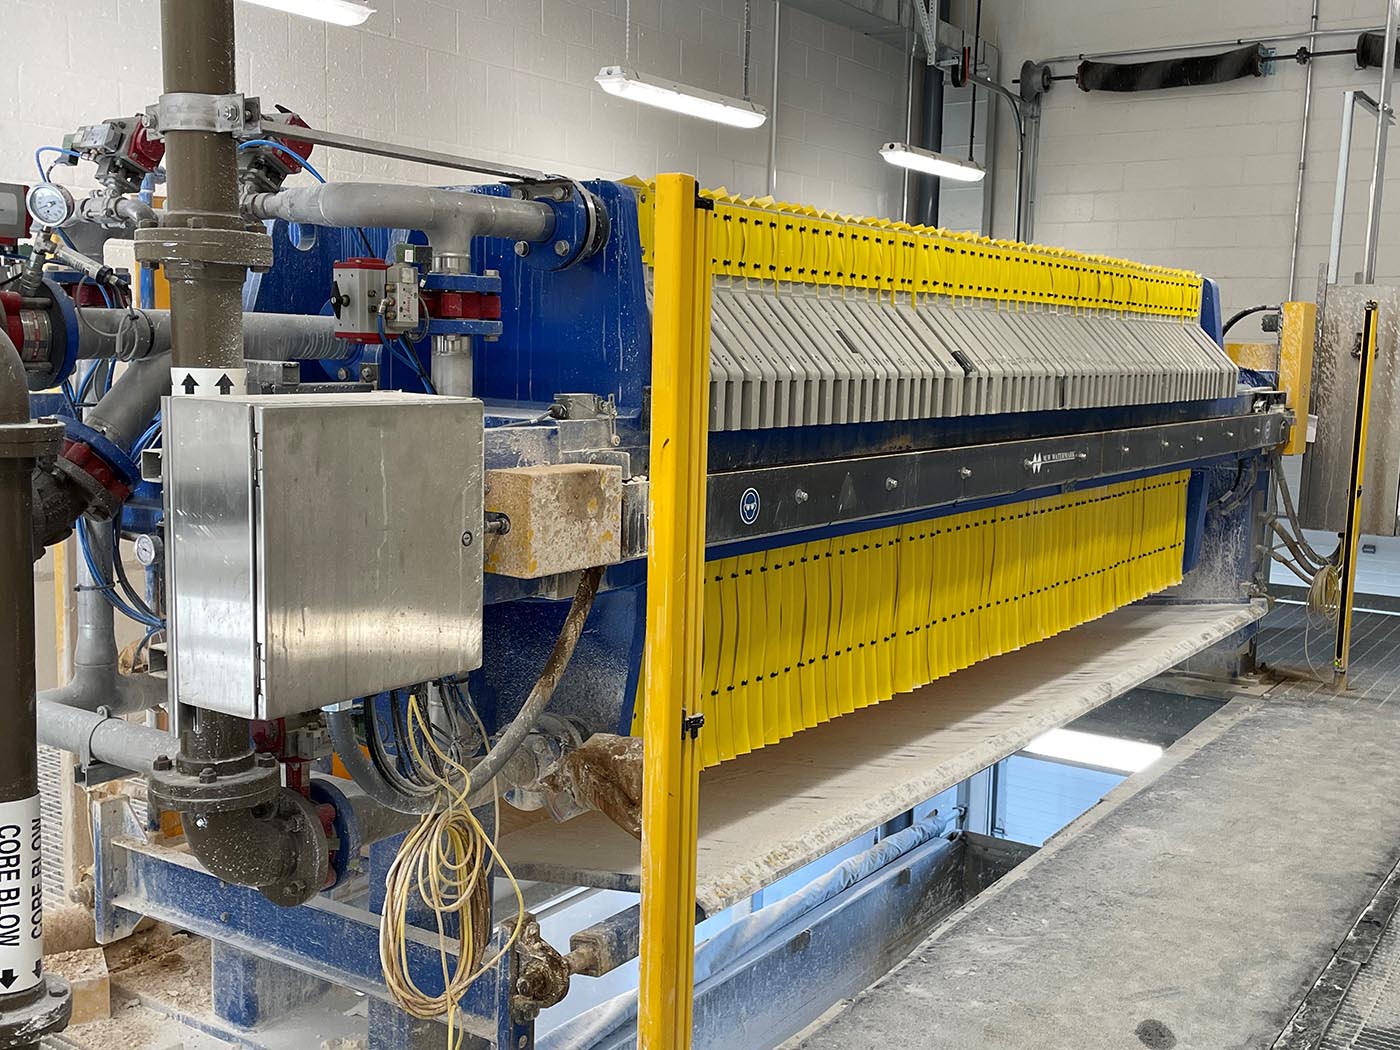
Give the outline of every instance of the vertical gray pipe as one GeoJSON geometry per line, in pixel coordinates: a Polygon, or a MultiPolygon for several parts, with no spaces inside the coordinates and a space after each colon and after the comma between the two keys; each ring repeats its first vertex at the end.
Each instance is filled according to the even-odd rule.
{"type": "MultiPolygon", "coordinates": [[[[180,239],[181,263],[167,266],[171,287],[172,367],[242,368],[242,286],[246,269],[237,260],[240,237],[226,238],[224,231],[245,232],[239,209],[234,138],[229,134],[206,131],[172,131],[165,134],[167,197],[163,225],[208,231],[203,245],[186,236],[180,239]]],[[[167,93],[231,94],[236,91],[234,49],[233,0],[161,0],[163,90],[167,93]]]]}
{"type": "MultiPolygon", "coordinates": [[[[1306,161],[1310,127],[1310,115],[1313,92],[1313,61],[1308,61],[1304,87],[1304,101],[1299,148],[1299,155],[1291,247],[1289,275],[1287,289],[1287,298],[1291,300],[1295,291],[1297,266],[1300,243],[1302,205],[1305,181],[1306,161]]],[[[1316,50],[1320,0],[1313,0],[1309,27],[1311,32],[1307,45],[1309,50],[1316,50]]]]}
{"type": "MultiPolygon", "coordinates": [[[[943,125],[945,78],[943,70],[931,65],[925,65],[923,74],[922,113],[919,138],[915,145],[934,152],[941,152],[943,145],[943,125]]],[[[940,210],[941,179],[936,176],[920,176],[917,181],[920,189],[919,223],[926,226],[938,226],[940,210]]]]}
{"type": "Polygon", "coordinates": [[[1400,0],[1388,0],[1387,9],[1386,34],[1379,94],[1375,154],[1368,205],[1368,220],[1365,241],[1362,283],[1374,283],[1379,242],[1382,197],[1384,188],[1386,153],[1390,118],[1393,112],[1391,102],[1395,66],[1397,24],[1400,20],[1400,0]]]}
{"type": "MultiPolygon", "coordinates": [[[[942,69],[926,62],[924,68],[919,139],[913,145],[935,152],[941,152],[943,147],[945,91],[945,76],[942,69]]],[[[938,226],[940,210],[941,180],[934,176],[921,176],[917,180],[919,204],[918,223],[928,226],[938,226]]],[[[949,20],[950,0],[940,0],[937,17],[941,23],[949,20]]],[[[925,41],[926,47],[937,47],[925,41]]],[[[936,53],[928,56],[936,59],[936,53]]]]}
{"type": "MultiPolygon", "coordinates": [[[[435,391],[443,396],[472,397],[474,388],[474,338],[466,335],[436,335],[432,339],[431,377],[435,391]]],[[[441,254],[435,248],[432,266],[434,272],[466,274],[470,272],[470,258],[466,251],[441,254]]]]}
{"type": "MultiPolygon", "coordinates": [[[[906,100],[904,142],[914,145],[914,132],[916,75],[918,44],[917,15],[910,8],[910,22],[906,36],[907,57],[906,70],[906,100]]],[[[914,186],[912,170],[905,168],[902,174],[902,203],[900,217],[904,222],[914,223],[914,203],[912,197],[914,186]]]]}
{"type": "Polygon", "coordinates": [[[770,104],[767,185],[767,195],[776,196],[778,128],[779,68],[782,4],[781,0],[775,0],[774,5],[772,63],[772,86],[770,104]]]}

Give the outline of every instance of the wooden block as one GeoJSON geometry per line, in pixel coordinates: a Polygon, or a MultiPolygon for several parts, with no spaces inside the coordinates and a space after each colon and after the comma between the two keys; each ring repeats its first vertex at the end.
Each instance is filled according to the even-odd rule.
{"type": "Polygon", "coordinates": [[[485,570],[517,578],[537,578],[621,561],[622,475],[621,467],[584,464],[563,464],[491,470],[486,471],[485,505],[488,512],[504,513],[510,520],[510,532],[488,536],[485,551],[485,570]]]}
{"type": "Polygon", "coordinates": [[[47,955],[44,961],[46,971],[64,977],[70,984],[72,991],[72,1011],[71,1026],[78,1026],[93,1021],[110,1019],[111,1015],[110,980],[104,952],[100,947],[47,955]]]}

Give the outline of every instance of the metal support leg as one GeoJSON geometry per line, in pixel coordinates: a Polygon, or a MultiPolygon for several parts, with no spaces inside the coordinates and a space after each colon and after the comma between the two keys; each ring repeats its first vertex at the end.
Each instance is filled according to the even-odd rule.
{"type": "Polygon", "coordinates": [[[250,1029],[321,997],[331,988],[330,984],[302,971],[249,954],[224,942],[211,941],[211,987],[213,1008],[218,1017],[241,1028],[250,1029]]]}

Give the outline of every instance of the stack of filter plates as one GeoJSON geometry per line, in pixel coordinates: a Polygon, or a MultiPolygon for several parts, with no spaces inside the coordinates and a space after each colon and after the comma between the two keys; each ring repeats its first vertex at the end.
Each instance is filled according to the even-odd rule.
{"type": "Polygon", "coordinates": [[[868,291],[715,277],[713,290],[710,403],[712,431],[918,419],[1190,401],[1233,396],[1238,369],[1196,323],[1173,318],[1041,307],[929,297],[890,296],[868,291]]]}

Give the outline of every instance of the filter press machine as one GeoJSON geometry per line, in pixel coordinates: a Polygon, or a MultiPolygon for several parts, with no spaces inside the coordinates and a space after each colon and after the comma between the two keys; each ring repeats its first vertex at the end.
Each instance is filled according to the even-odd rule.
{"type": "MultiPolygon", "coordinates": [[[[93,806],[91,891],[100,940],[117,940],[151,915],[213,941],[215,1013],[245,1031],[333,985],[368,996],[371,1046],[534,1045],[539,1014],[641,956],[633,987],[554,1028],[541,1046],[762,1046],[831,1001],[940,913],[930,886],[957,829],[919,804],[1074,715],[1211,647],[1238,667],[1260,614],[1271,457],[1289,439],[1294,413],[1274,377],[1248,383],[1224,351],[1215,284],[1184,271],[700,190],[688,177],[604,182],[401,149],[501,181],[445,188],[389,184],[283,185],[325,149],[393,149],[321,130],[234,92],[231,2],[163,3],[166,91],[145,113],[97,121],[66,139],[62,160],[95,165],[104,189],[80,201],[46,179],[29,190],[32,233],[1,288],[7,392],[0,436],[16,654],[32,651],[29,560],[77,531],[81,630],[70,683],[37,699],[38,740],[77,753],[86,784],[125,783],[93,806]],[[530,885],[585,886],[641,895],[556,945],[533,910],[530,885]],[[889,829],[820,893],[772,902],[772,886],[878,828],[889,829]],[[135,279],[79,248],[93,226],[129,235],[143,274],[135,279]],[[113,611],[138,619],[146,636],[119,670],[113,611]],[[1045,640],[1079,631],[1094,652],[1052,659],[1045,640]],[[695,952],[695,922],[726,914],[734,921],[695,952]],[[133,583],[124,562],[131,543],[147,574],[133,583]],[[798,1006],[772,993],[806,979],[798,1006]]],[[[0,999],[0,1026],[32,1033],[62,1025],[64,989],[27,955],[28,973],[0,999]]],[[[15,658],[15,738],[33,769],[32,660],[15,658]]],[[[28,815],[38,793],[23,775],[0,804],[28,815]]]]}

